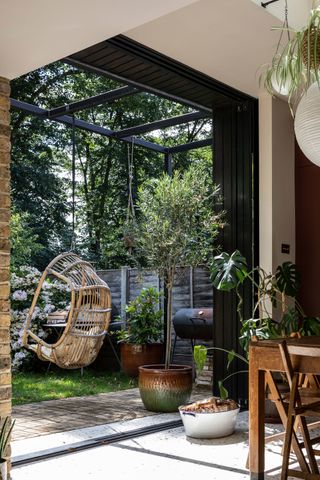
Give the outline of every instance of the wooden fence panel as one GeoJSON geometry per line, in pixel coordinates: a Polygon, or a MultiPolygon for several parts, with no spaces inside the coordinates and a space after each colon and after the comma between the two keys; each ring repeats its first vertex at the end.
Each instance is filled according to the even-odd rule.
{"type": "MultiPolygon", "coordinates": [[[[125,304],[138,296],[142,288],[153,287],[159,291],[163,291],[163,285],[155,271],[132,269],[124,266],[121,270],[106,270],[98,272],[99,276],[106,281],[111,290],[113,309],[117,314],[121,314],[125,322],[125,314],[124,310],[125,304]]],[[[183,268],[179,269],[175,277],[175,281],[173,291],[173,316],[180,308],[199,308],[212,307],[213,303],[213,291],[208,270],[202,267],[193,269],[189,268],[183,268]]],[[[173,362],[187,364],[192,364],[192,354],[191,341],[178,338],[177,341],[173,362]]],[[[161,298],[159,308],[163,308],[163,300],[161,298]]],[[[174,342],[174,331],[172,340],[174,342]]],[[[205,343],[200,341],[196,343],[205,343]]]]}

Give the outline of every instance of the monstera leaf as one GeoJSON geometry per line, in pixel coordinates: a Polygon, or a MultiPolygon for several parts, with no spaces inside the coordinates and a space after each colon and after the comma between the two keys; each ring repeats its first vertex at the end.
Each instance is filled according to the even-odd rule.
{"type": "Polygon", "coordinates": [[[286,295],[291,297],[295,297],[300,287],[301,281],[299,272],[297,270],[296,265],[291,262],[284,262],[283,264],[278,266],[275,274],[276,280],[276,285],[280,292],[286,295]]]}
{"type": "Polygon", "coordinates": [[[224,252],[219,255],[214,257],[213,262],[210,269],[211,277],[214,287],[220,290],[229,291],[236,287],[239,282],[242,283],[247,274],[247,265],[246,260],[237,249],[235,252],[230,255],[228,253],[224,252]]]}

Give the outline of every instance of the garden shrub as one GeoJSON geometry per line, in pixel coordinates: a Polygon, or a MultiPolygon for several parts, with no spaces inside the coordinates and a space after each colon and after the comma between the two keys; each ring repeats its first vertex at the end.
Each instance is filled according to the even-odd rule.
{"type": "MultiPolygon", "coordinates": [[[[13,371],[32,369],[35,363],[37,356],[32,352],[28,352],[22,345],[23,327],[36,289],[41,277],[41,273],[35,268],[28,266],[22,266],[14,271],[11,275],[11,314],[12,318],[11,325],[11,341],[12,367],[13,371]]],[[[69,302],[69,287],[63,283],[47,279],[44,283],[34,313],[31,328],[33,332],[41,338],[45,339],[48,335],[49,331],[43,329],[43,324],[47,323],[48,314],[56,310],[65,309],[69,302]]]]}

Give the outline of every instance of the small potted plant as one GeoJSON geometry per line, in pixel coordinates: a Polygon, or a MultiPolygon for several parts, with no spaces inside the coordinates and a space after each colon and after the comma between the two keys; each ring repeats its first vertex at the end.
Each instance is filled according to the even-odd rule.
{"type": "Polygon", "coordinates": [[[213,183],[209,172],[203,167],[194,165],[182,174],[175,172],[172,178],[165,173],[160,179],[147,181],[138,191],[136,242],[135,253],[139,259],[153,269],[157,270],[165,286],[167,306],[166,312],[165,337],[165,363],[160,365],[148,365],[139,367],[139,386],[140,394],[146,409],[151,411],[166,412],[177,411],[179,406],[187,402],[190,396],[192,388],[192,367],[187,365],[172,365],[171,360],[172,330],[172,295],[175,276],[179,267],[203,265],[207,264],[212,255],[215,239],[222,224],[221,214],[216,214],[213,208],[214,200],[220,190],[213,183]]]}
{"type": "Polygon", "coordinates": [[[11,422],[10,417],[5,417],[0,433],[0,480],[7,480],[7,447],[9,443],[11,434],[15,421],[11,422]]]}
{"type": "Polygon", "coordinates": [[[120,350],[121,356],[121,367],[126,374],[137,377],[139,372],[138,367],[142,365],[154,363],[161,363],[163,360],[163,342],[162,344],[163,328],[162,317],[163,313],[159,306],[160,295],[155,288],[151,287],[142,289],[139,295],[128,304],[125,309],[126,315],[126,328],[118,332],[118,341],[121,342],[120,350]]]}

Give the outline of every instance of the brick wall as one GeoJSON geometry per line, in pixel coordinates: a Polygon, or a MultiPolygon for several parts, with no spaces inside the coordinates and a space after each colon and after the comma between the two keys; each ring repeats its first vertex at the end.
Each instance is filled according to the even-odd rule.
{"type": "Polygon", "coordinates": [[[9,114],[10,106],[9,100],[10,88],[8,80],[0,77],[0,417],[3,418],[11,414],[11,381],[10,358],[10,307],[9,298],[10,288],[9,281],[10,249],[9,235],[10,205],[11,203],[10,196],[10,118],[9,114]]]}

